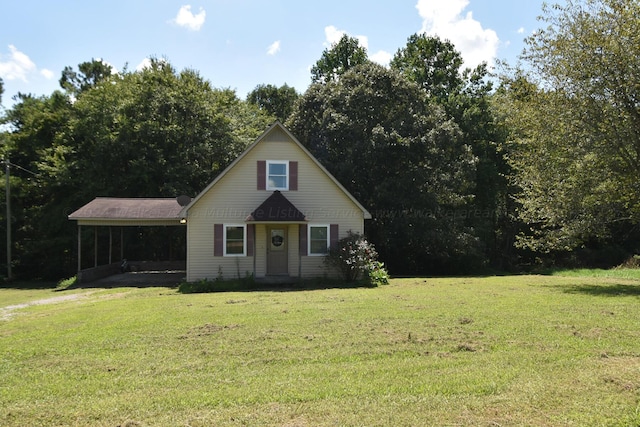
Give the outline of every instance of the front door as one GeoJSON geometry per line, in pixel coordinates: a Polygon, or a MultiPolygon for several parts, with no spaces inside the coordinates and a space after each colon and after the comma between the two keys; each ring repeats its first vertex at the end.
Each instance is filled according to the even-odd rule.
{"type": "Polygon", "coordinates": [[[288,275],[287,229],[283,226],[270,226],[267,230],[267,236],[269,240],[267,246],[267,275],[288,275]]]}

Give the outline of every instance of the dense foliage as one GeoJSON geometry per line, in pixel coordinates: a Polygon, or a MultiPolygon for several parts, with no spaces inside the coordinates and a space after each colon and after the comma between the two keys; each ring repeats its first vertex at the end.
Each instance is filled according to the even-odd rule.
{"type": "MultiPolygon", "coordinates": [[[[365,230],[393,274],[449,274],[515,267],[524,263],[569,261],[606,267],[640,251],[640,62],[640,2],[617,0],[568,0],[561,5],[543,7],[542,22],[548,25],[525,40],[527,47],[517,68],[505,66],[496,80],[484,63],[473,69],[462,69],[463,59],[451,42],[422,34],[411,35],[386,68],[371,62],[357,39],[347,36],[323,51],[311,70],[312,83],[302,96],[289,86],[258,85],[243,101],[231,90],[214,88],[194,70],[177,71],[165,60],[154,60],[142,71],[116,73],[106,62],[94,60],[63,69],[60,81],[62,89],[48,96],[16,95],[14,106],[3,111],[0,156],[19,166],[11,176],[14,263],[19,275],[59,278],[71,275],[75,267],[75,231],[65,215],[97,196],[172,196],[198,193],[275,119],[279,119],[373,215],[365,230]]],[[[165,256],[154,251],[165,234],[146,231],[148,258],[165,256]]],[[[185,236],[174,237],[183,248],[185,236]]]]}
{"type": "Polygon", "coordinates": [[[463,208],[470,195],[476,162],[470,147],[464,142],[459,128],[438,105],[431,103],[417,85],[396,72],[367,62],[348,71],[337,80],[311,86],[299,102],[289,123],[291,130],[373,215],[367,233],[393,271],[418,271],[434,267],[437,262],[444,262],[457,251],[464,251],[471,240],[459,219],[445,213],[463,208]]]}
{"type": "Polygon", "coordinates": [[[286,120],[292,112],[294,104],[300,96],[294,88],[285,84],[280,87],[269,85],[259,85],[247,95],[247,102],[255,105],[264,110],[269,114],[275,117],[282,122],[286,120]]]}
{"type": "MultiPolygon", "coordinates": [[[[175,197],[182,194],[193,195],[198,193],[263,131],[274,118],[253,105],[239,100],[233,91],[214,89],[193,70],[176,71],[165,60],[154,60],[149,67],[138,72],[117,74],[106,72],[101,62],[94,66],[81,64],[79,74],[67,67],[60,82],[68,91],[37,98],[29,95],[19,95],[15,106],[7,111],[5,121],[11,130],[2,134],[4,140],[2,155],[36,175],[16,171],[12,180],[13,196],[14,261],[17,274],[46,277],[65,277],[75,269],[75,224],[68,221],[66,215],[98,196],[129,197],[175,197]]],[[[126,254],[130,258],[155,259],[169,256],[158,251],[166,246],[166,231],[145,228],[145,252],[126,254]]],[[[134,248],[142,230],[132,230],[128,247],[134,248]]],[[[184,236],[176,235],[177,252],[184,252],[184,236]]]]}
{"type": "Polygon", "coordinates": [[[460,70],[462,58],[450,43],[422,35],[409,37],[406,47],[398,51],[389,70],[366,61],[328,79],[313,84],[299,101],[288,123],[294,133],[373,214],[374,218],[367,226],[367,232],[392,271],[406,273],[447,273],[476,271],[488,265],[504,267],[513,262],[511,247],[514,233],[509,215],[511,207],[505,175],[508,168],[501,152],[503,134],[495,123],[490,100],[492,90],[485,64],[474,70],[460,70]]]}
{"type": "Polygon", "coordinates": [[[619,261],[626,253],[640,250],[638,243],[640,218],[640,75],[639,2],[622,0],[568,0],[563,6],[545,7],[543,20],[548,26],[530,37],[523,58],[529,67],[515,70],[506,77],[499,104],[509,122],[511,163],[515,169],[514,181],[520,189],[517,199],[521,207],[519,213],[521,220],[530,226],[528,232],[521,235],[519,241],[522,245],[538,251],[558,254],[590,249],[608,248],[608,258],[619,261]]]}
{"type": "Polygon", "coordinates": [[[324,50],[321,57],[311,69],[311,77],[313,83],[325,83],[337,80],[339,77],[350,69],[358,65],[369,62],[366,49],[359,45],[358,40],[345,34],[341,37],[340,41],[329,48],[324,50]]]}

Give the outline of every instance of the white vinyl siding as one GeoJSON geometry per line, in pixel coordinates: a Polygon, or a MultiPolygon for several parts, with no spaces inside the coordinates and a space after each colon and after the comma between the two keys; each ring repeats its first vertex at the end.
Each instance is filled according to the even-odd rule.
{"type": "MultiPolygon", "coordinates": [[[[256,181],[256,162],[266,159],[284,159],[298,162],[298,191],[287,191],[286,196],[305,216],[310,224],[339,224],[340,238],[345,237],[349,230],[358,233],[364,233],[364,220],[363,211],[337,187],[333,181],[283,132],[277,126],[256,145],[218,181],[190,207],[188,214],[188,233],[187,280],[193,281],[205,278],[216,279],[219,269],[226,280],[253,273],[257,279],[266,275],[266,228],[264,224],[256,224],[254,256],[214,257],[213,224],[245,224],[248,216],[269,196],[269,192],[257,190],[256,181]]],[[[293,224],[288,227],[289,259],[289,272],[291,276],[320,277],[334,274],[326,269],[323,256],[299,256],[299,224],[293,224]]]]}

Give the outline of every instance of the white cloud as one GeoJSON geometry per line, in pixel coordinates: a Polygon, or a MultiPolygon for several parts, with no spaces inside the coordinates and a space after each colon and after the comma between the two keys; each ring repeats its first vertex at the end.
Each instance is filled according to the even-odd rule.
{"type": "Polygon", "coordinates": [[[117,75],[119,74],[119,70],[112,64],[105,60],[99,57],[95,58],[95,61],[99,62],[106,66],[108,66],[111,70],[112,75],[117,75]]]}
{"type": "Polygon", "coordinates": [[[40,74],[46,78],[48,80],[52,79],[54,76],[54,72],[50,70],[44,68],[40,70],[40,74]]]}
{"type": "MultiPolygon", "coordinates": [[[[151,68],[152,62],[152,59],[147,57],[148,58],[144,58],[136,67],[135,70],[138,72],[151,68]]],[[[169,65],[168,61],[164,58],[155,58],[153,61],[157,64],[161,66],[165,65],[169,65]]],[[[118,74],[117,69],[116,71],[114,67],[114,74],[118,74]]]]}
{"type": "Polygon", "coordinates": [[[13,44],[8,46],[10,52],[9,55],[0,55],[0,77],[7,80],[14,80],[18,79],[27,82],[27,75],[36,70],[36,65],[27,55],[19,51],[13,44]]]}
{"type": "Polygon", "coordinates": [[[191,5],[183,5],[179,10],[177,15],[173,21],[179,26],[186,27],[191,30],[196,31],[200,30],[205,21],[206,11],[202,8],[200,8],[199,13],[195,16],[191,11],[191,5]]]}
{"type": "Polygon", "coordinates": [[[151,64],[151,60],[148,58],[144,58],[136,67],[136,71],[141,71],[145,69],[150,68],[151,64]]]}
{"type": "Polygon", "coordinates": [[[393,55],[391,53],[384,51],[381,50],[376,53],[369,56],[370,60],[384,66],[388,66],[389,65],[393,55]]]}
{"type": "Polygon", "coordinates": [[[279,39],[278,41],[276,41],[269,46],[267,52],[268,55],[274,55],[280,51],[280,47],[281,43],[279,39]]]}
{"type": "Polygon", "coordinates": [[[448,0],[444,2],[435,2],[431,0],[418,0],[416,7],[423,21],[421,32],[447,40],[451,41],[462,55],[465,67],[474,67],[485,60],[490,66],[494,63],[500,41],[495,31],[491,29],[484,29],[479,21],[474,19],[471,10],[463,16],[463,12],[469,4],[469,0],[448,0]]]}
{"type": "MultiPolygon", "coordinates": [[[[324,34],[326,39],[325,46],[330,47],[338,43],[345,34],[358,40],[358,44],[366,49],[369,49],[369,38],[366,36],[353,36],[345,31],[338,29],[332,25],[324,28],[324,34]]],[[[393,56],[392,54],[383,50],[377,52],[369,55],[369,59],[381,65],[388,66],[393,56]]]]}
{"type": "MultiPolygon", "coordinates": [[[[330,47],[338,43],[343,36],[347,35],[358,40],[360,46],[368,50],[368,37],[363,35],[351,35],[344,30],[340,30],[331,24],[330,26],[325,27],[325,46],[330,47]]],[[[368,56],[370,60],[384,66],[388,66],[392,58],[392,54],[382,50],[368,56]]]]}
{"type": "Polygon", "coordinates": [[[343,30],[338,30],[335,26],[332,25],[325,27],[325,36],[326,40],[325,45],[330,48],[332,45],[337,44],[340,40],[345,34],[349,36],[357,39],[361,47],[368,48],[368,37],[361,35],[357,35],[353,36],[349,34],[343,30]]]}
{"type": "Polygon", "coordinates": [[[347,32],[340,30],[339,30],[334,26],[330,25],[332,26],[329,26],[325,27],[324,32],[325,30],[325,36],[326,40],[325,45],[331,46],[332,45],[337,44],[342,37],[347,32]]]}
{"type": "Polygon", "coordinates": [[[518,34],[523,34],[525,31],[524,27],[520,27],[517,31],[518,34]]]}

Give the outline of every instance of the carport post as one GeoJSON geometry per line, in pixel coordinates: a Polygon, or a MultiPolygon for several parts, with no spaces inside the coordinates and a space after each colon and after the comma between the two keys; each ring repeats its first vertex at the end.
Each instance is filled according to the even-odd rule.
{"type": "Polygon", "coordinates": [[[78,250],[77,261],[77,270],[78,274],[80,273],[81,269],[81,263],[82,243],[81,245],[82,240],[81,238],[82,226],[78,224],[78,235],[77,246],[78,250]]]}
{"type": "Polygon", "coordinates": [[[98,265],[98,230],[97,226],[94,226],[94,267],[97,267],[98,265]]]}

